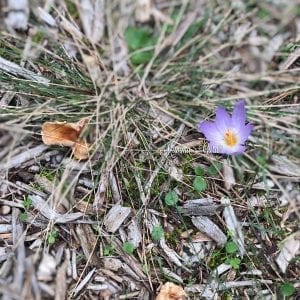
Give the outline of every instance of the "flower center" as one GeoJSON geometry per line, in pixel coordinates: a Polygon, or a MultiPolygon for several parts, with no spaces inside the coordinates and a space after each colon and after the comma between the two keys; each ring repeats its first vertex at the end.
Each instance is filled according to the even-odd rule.
{"type": "Polygon", "coordinates": [[[225,141],[226,145],[230,147],[234,147],[237,143],[238,140],[236,134],[235,134],[230,130],[228,129],[225,133],[225,141]]]}

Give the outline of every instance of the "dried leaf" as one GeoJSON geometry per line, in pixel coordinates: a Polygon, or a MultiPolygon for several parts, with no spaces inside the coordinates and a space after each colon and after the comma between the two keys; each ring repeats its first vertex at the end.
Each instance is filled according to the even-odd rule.
{"type": "Polygon", "coordinates": [[[232,206],[229,199],[225,198],[221,200],[222,204],[226,205],[224,209],[223,215],[228,229],[232,234],[232,238],[234,242],[235,242],[239,249],[240,255],[243,256],[245,252],[244,242],[244,238],[242,230],[242,227],[236,216],[232,206]]]}
{"type": "Polygon", "coordinates": [[[44,144],[49,145],[55,145],[71,147],[73,151],[74,157],[80,160],[88,158],[89,154],[89,144],[84,141],[80,136],[82,132],[89,120],[88,118],[83,118],[77,123],[55,122],[45,122],[42,127],[42,131],[41,133],[44,144]]]}
{"type": "Polygon", "coordinates": [[[159,293],[156,298],[156,300],[182,300],[187,299],[187,295],[181,286],[175,285],[175,284],[171,282],[166,282],[161,288],[159,293]]]}
{"type": "Polygon", "coordinates": [[[300,248],[300,231],[298,231],[285,239],[283,246],[279,255],[276,259],[276,262],[283,273],[285,273],[287,269],[289,263],[295,256],[299,254],[300,248]]]}
{"type": "Polygon", "coordinates": [[[226,159],[224,159],[223,162],[223,173],[225,188],[228,190],[230,190],[232,186],[236,183],[234,175],[233,169],[230,165],[226,159]]]}

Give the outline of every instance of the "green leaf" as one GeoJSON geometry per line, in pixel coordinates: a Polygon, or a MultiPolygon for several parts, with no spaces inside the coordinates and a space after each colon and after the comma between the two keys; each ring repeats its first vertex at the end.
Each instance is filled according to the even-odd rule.
{"type": "Polygon", "coordinates": [[[205,170],[199,166],[198,166],[196,167],[195,167],[194,171],[196,175],[201,176],[203,176],[205,174],[205,170]]]}
{"type": "Polygon", "coordinates": [[[222,167],[222,164],[220,162],[216,162],[212,164],[207,170],[208,175],[213,176],[211,177],[218,175],[218,174],[222,167]]]}
{"type": "Polygon", "coordinates": [[[150,61],[153,55],[153,51],[144,51],[136,53],[135,53],[131,56],[131,60],[132,64],[137,65],[146,63],[150,61]]]}
{"type": "Polygon", "coordinates": [[[194,179],[193,184],[194,189],[198,192],[201,192],[205,190],[207,188],[207,184],[204,178],[199,176],[198,176],[194,179]]]}
{"type": "Polygon", "coordinates": [[[165,204],[169,206],[175,206],[177,203],[179,199],[179,198],[176,192],[174,191],[169,191],[166,195],[164,201],[165,199],[165,204]]]}
{"type": "Polygon", "coordinates": [[[103,252],[104,256],[109,256],[113,254],[115,250],[115,248],[113,244],[107,244],[109,245],[105,245],[104,248],[103,252]]]}
{"type": "Polygon", "coordinates": [[[229,259],[229,264],[235,269],[239,269],[239,268],[241,261],[239,258],[231,258],[233,259],[229,259]]]}
{"type": "Polygon", "coordinates": [[[226,253],[231,254],[236,253],[238,251],[238,247],[237,246],[234,242],[230,241],[231,242],[227,242],[226,245],[226,253]]]}
{"type": "Polygon", "coordinates": [[[135,247],[134,246],[131,242],[125,242],[123,245],[123,251],[130,255],[134,252],[135,247]]]}
{"type": "Polygon", "coordinates": [[[47,239],[48,244],[51,245],[55,243],[58,233],[54,228],[51,232],[49,232],[47,239]]]}
{"type": "Polygon", "coordinates": [[[292,296],[295,292],[295,288],[292,283],[287,282],[283,284],[282,285],[280,289],[280,291],[282,295],[287,297],[292,296]]]}
{"type": "Polygon", "coordinates": [[[23,206],[25,210],[30,210],[28,209],[32,206],[32,202],[31,198],[27,197],[25,197],[23,201],[23,206]]]}
{"type": "Polygon", "coordinates": [[[142,49],[153,46],[156,44],[157,39],[156,37],[152,35],[151,31],[146,27],[141,27],[137,28],[133,27],[128,27],[125,32],[125,39],[127,43],[130,53],[132,53],[131,60],[132,64],[137,65],[146,63],[150,61],[154,53],[154,50],[139,51],[142,49]]]}
{"type": "Polygon", "coordinates": [[[142,48],[143,48],[149,45],[149,40],[151,36],[149,31],[148,29],[144,27],[138,28],[132,27],[128,27],[125,32],[125,38],[127,43],[130,50],[136,50],[142,48]]]}
{"type": "Polygon", "coordinates": [[[21,222],[26,222],[28,220],[28,216],[27,212],[22,213],[20,214],[19,219],[21,222]]]}
{"type": "Polygon", "coordinates": [[[152,232],[151,231],[151,236],[154,241],[158,241],[162,238],[164,234],[164,230],[163,229],[160,225],[156,225],[155,227],[154,225],[152,232]]]}

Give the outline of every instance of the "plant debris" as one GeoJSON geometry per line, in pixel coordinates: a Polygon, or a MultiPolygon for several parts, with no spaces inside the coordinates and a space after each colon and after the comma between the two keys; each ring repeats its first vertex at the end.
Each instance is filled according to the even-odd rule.
{"type": "Polygon", "coordinates": [[[82,138],[80,137],[82,132],[89,121],[89,118],[85,118],[76,123],[56,122],[46,122],[43,124],[41,133],[44,144],[49,145],[55,145],[71,147],[73,152],[74,157],[80,160],[86,160],[89,156],[89,149],[90,145],[82,138]]]}

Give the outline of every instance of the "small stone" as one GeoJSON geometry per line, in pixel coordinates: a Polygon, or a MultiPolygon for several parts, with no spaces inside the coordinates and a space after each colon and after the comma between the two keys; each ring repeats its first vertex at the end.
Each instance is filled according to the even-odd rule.
{"type": "Polygon", "coordinates": [[[4,205],[0,207],[0,214],[3,215],[8,215],[11,211],[11,207],[6,205],[4,205]]]}
{"type": "Polygon", "coordinates": [[[36,165],[34,165],[28,168],[28,170],[29,172],[34,173],[38,173],[40,171],[40,167],[36,165]]]}

